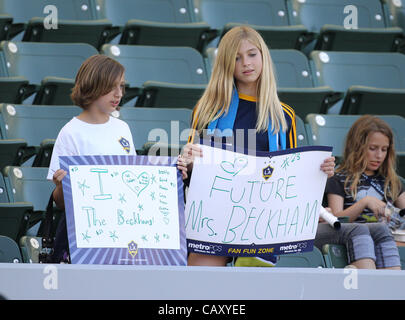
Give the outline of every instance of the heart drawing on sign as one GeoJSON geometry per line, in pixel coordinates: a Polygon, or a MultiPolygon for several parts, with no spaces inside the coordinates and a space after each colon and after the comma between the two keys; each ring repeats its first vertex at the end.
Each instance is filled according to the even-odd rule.
{"type": "Polygon", "coordinates": [[[143,172],[137,176],[137,175],[132,172],[127,170],[122,173],[122,179],[125,185],[127,185],[131,191],[132,191],[139,197],[140,193],[145,189],[147,188],[150,182],[150,178],[148,173],[144,172],[143,172]]]}
{"type": "Polygon", "coordinates": [[[248,165],[248,161],[246,157],[236,157],[233,163],[228,161],[222,161],[220,167],[226,172],[235,176],[241,171],[248,165]]]}

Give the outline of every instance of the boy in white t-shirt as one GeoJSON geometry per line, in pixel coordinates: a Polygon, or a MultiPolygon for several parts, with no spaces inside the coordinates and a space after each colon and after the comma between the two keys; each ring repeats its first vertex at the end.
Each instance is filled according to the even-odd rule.
{"type": "Polygon", "coordinates": [[[94,55],[86,60],[80,68],[76,76],[75,83],[71,96],[74,103],[84,109],[82,113],[68,122],[60,131],[55,143],[47,178],[55,183],[56,187],[53,192],[54,201],[59,208],[64,209],[63,191],[61,182],[67,173],[59,167],[59,156],[88,155],[137,155],[129,126],[123,121],[109,115],[117,109],[123,95],[125,83],[124,76],[124,67],[118,62],[104,55],[94,55]]]}
{"type": "MultiPolygon", "coordinates": [[[[62,180],[68,173],[59,167],[59,156],[90,155],[137,155],[129,126],[125,122],[109,115],[117,109],[124,93],[125,84],[124,75],[125,69],[120,63],[104,55],[94,55],[86,60],[81,66],[76,76],[75,83],[71,96],[74,103],[83,109],[82,113],[68,122],[60,131],[55,143],[47,178],[55,183],[55,188],[53,192],[53,198],[58,208],[64,209],[64,202],[62,184],[62,180]]],[[[56,233],[52,262],[69,262],[66,222],[65,215],[60,220],[56,233]]],[[[178,158],[178,167],[184,176],[188,175],[184,159],[178,158]]]]}

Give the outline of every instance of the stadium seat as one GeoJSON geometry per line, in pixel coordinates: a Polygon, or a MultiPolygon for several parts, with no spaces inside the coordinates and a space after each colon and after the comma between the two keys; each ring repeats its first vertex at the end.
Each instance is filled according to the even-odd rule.
{"type": "Polygon", "coordinates": [[[8,40],[10,38],[10,34],[13,18],[11,15],[0,12],[0,41],[4,40],[8,40]]]}
{"type": "MultiPolygon", "coordinates": [[[[304,121],[309,124],[310,131],[308,134],[312,136],[313,142],[316,145],[326,145],[334,147],[333,148],[332,154],[337,157],[343,157],[343,150],[346,136],[350,128],[353,124],[361,115],[340,115],[328,114],[324,115],[314,114],[309,114],[304,121]]],[[[389,124],[394,134],[394,141],[396,152],[405,152],[405,118],[394,115],[381,115],[380,118],[389,124]]]]}
{"type": "MultiPolygon", "coordinates": [[[[292,107],[297,115],[304,119],[307,114],[312,113],[326,113],[329,107],[333,105],[337,101],[343,97],[342,93],[335,93],[329,86],[315,87],[308,60],[306,56],[300,51],[292,49],[272,49],[270,52],[274,66],[277,83],[278,94],[281,101],[292,107]]],[[[216,48],[210,48],[206,50],[207,55],[206,62],[207,66],[211,71],[216,55],[216,48]]]]}
{"type": "Polygon", "coordinates": [[[3,175],[0,169],[0,203],[8,203],[9,201],[8,195],[4,179],[3,175]]]}
{"type": "Polygon", "coordinates": [[[404,270],[405,270],[405,247],[403,246],[399,246],[397,247],[399,252],[401,264],[401,269],[404,270]]]}
{"type": "MultiPolygon", "coordinates": [[[[8,14],[13,17],[13,28],[23,32],[22,41],[47,42],[75,42],[86,43],[98,49],[103,43],[108,42],[112,28],[111,22],[105,19],[97,19],[94,0],[73,0],[69,1],[61,0],[0,0],[0,13],[8,14]]],[[[16,33],[14,31],[12,36],[8,37],[10,40],[16,33]]]]}
{"type": "Polygon", "coordinates": [[[315,50],[348,51],[356,51],[381,52],[396,51],[402,36],[402,29],[397,27],[391,27],[391,23],[385,21],[384,12],[380,0],[287,0],[291,14],[290,18],[293,24],[302,24],[311,32],[318,34],[317,41],[315,45],[315,50]]]}
{"type": "MultiPolygon", "coordinates": [[[[15,144],[9,147],[9,157],[14,159],[13,164],[21,164],[33,155],[37,154],[42,146],[42,156],[46,148],[49,150],[49,146],[42,140],[47,139],[56,139],[61,128],[69,121],[83,110],[76,106],[56,106],[22,105],[0,104],[0,131],[4,139],[14,139],[15,144]],[[14,151],[14,156],[10,153],[14,151]]],[[[41,162],[38,158],[37,163],[41,162]]],[[[3,154],[1,150],[0,156],[3,154]]]]}
{"type": "Polygon", "coordinates": [[[42,237],[24,236],[20,239],[19,244],[22,254],[23,261],[26,263],[39,263],[39,253],[41,252],[42,248],[42,237]]]}
{"type": "Polygon", "coordinates": [[[118,43],[125,44],[168,46],[183,46],[192,47],[198,50],[202,50],[211,33],[210,29],[207,23],[203,22],[192,22],[192,12],[189,6],[188,0],[139,0],[135,1],[129,0],[96,0],[99,18],[111,20],[113,25],[119,27],[122,34],[118,43]]]}
{"type": "Polygon", "coordinates": [[[34,210],[37,211],[46,211],[49,198],[55,186],[52,181],[47,180],[48,168],[18,167],[9,166],[4,169],[4,177],[10,202],[27,202],[31,203],[34,210]]]}
{"type": "Polygon", "coordinates": [[[312,251],[300,253],[281,255],[278,256],[278,260],[276,266],[277,267],[286,267],[309,268],[326,268],[327,266],[323,256],[321,252],[318,248],[314,247],[312,251]]]}
{"type": "Polygon", "coordinates": [[[115,59],[123,65],[127,71],[125,75],[127,81],[130,87],[124,99],[124,104],[138,95],[136,106],[149,107],[161,107],[188,108],[192,109],[202,94],[208,82],[208,77],[203,58],[199,52],[192,48],[188,47],[141,46],[125,45],[115,45],[107,44],[102,47],[102,53],[115,59]]]}
{"type": "Polygon", "coordinates": [[[126,107],[120,109],[120,119],[124,120],[130,127],[137,153],[144,154],[143,147],[146,142],[158,142],[173,145],[177,145],[186,143],[189,132],[192,111],[188,109],[144,108],[124,108],[126,107]]]}
{"type": "MultiPolygon", "coordinates": [[[[286,6],[284,0],[262,0],[256,1],[234,0],[192,0],[194,7],[195,17],[196,21],[204,21],[208,23],[212,29],[216,30],[221,37],[229,30],[235,26],[243,24],[248,24],[259,32],[263,37],[267,45],[271,48],[277,48],[281,49],[292,48],[300,49],[303,44],[306,43],[308,35],[307,30],[303,25],[290,25],[286,6]]],[[[213,46],[219,41],[218,37],[213,46]]]]}
{"type": "Polygon", "coordinates": [[[0,235],[9,237],[18,243],[19,239],[26,234],[28,228],[28,224],[32,214],[33,210],[32,204],[27,202],[16,202],[14,203],[0,203],[0,235]]]}
{"type": "Polygon", "coordinates": [[[405,55],[398,53],[376,53],[354,52],[335,52],[313,51],[310,55],[310,62],[313,75],[318,86],[330,86],[334,91],[345,93],[345,97],[340,110],[336,110],[344,114],[395,114],[405,116],[405,110],[404,106],[405,96],[405,55]]]}
{"type": "Polygon", "coordinates": [[[381,0],[384,9],[386,21],[390,21],[392,25],[401,28],[404,32],[404,37],[401,42],[399,46],[399,51],[400,51],[405,54],[405,5],[403,1],[393,0],[381,0]]]}
{"type": "Polygon", "coordinates": [[[88,44],[78,43],[44,43],[3,41],[0,45],[0,55],[1,63],[8,66],[6,76],[11,77],[22,76],[29,81],[30,85],[35,86],[36,95],[33,104],[49,104],[68,105],[73,104],[70,98],[71,89],[74,84],[74,79],[81,64],[89,57],[98,53],[96,49],[88,44]]]}
{"type": "Polygon", "coordinates": [[[330,106],[342,98],[342,94],[334,92],[330,86],[317,86],[315,85],[307,57],[302,52],[295,50],[271,50],[270,52],[275,66],[279,97],[281,101],[285,102],[293,108],[297,115],[303,118],[310,113],[326,113],[330,106]]]}
{"type": "Polygon", "coordinates": [[[35,157],[34,161],[32,165],[34,167],[49,167],[50,165],[51,158],[53,149],[56,139],[44,139],[41,143],[39,147],[39,149],[35,157]]]}
{"type": "Polygon", "coordinates": [[[349,263],[348,264],[347,251],[345,245],[327,244],[322,247],[322,251],[325,256],[328,257],[329,261],[331,262],[331,266],[334,268],[345,268],[349,263]]]}
{"type": "Polygon", "coordinates": [[[298,115],[296,115],[296,127],[297,143],[297,147],[312,145],[312,141],[311,136],[308,136],[308,132],[307,132],[305,124],[302,118],[298,115]]]}
{"type": "Polygon", "coordinates": [[[7,76],[8,72],[5,65],[0,64],[0,101],[6,103],[22,103],[25,96],[31,94],[32,90],[29,85],[28,80],[21,76],[11,77],[7,76]]]}
{"type": "Polygon", "coordinates": [[[0,236],[0,263],[22,263],[23,261],[20,250],[18,245],[15,241],[8,237],[4,236],[0,236]]]}
{"type": "Polygon", "coordinates": [[[20,165],[23,161],[25,152],[27,145],[26,141],[23,139],[0,139],[0,171],[6,166],[16,165],[20,165]]]}

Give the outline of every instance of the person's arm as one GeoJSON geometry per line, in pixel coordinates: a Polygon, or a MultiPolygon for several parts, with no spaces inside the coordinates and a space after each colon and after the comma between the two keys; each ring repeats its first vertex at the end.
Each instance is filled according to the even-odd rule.
{"type": "Polygon", "coordinates": [[[405,207],[405,192],[402,192],[395,202],[394,203],[395,207],[396,207],[400,209],[404,209],[405,207]]]}
{"type": "Polygon", "coordinates": [[[374,214],[378,218],[382,211],[381,209],[385,207],[386,203],[376,198],[371,196],[367,196],[358,201],[348,208],[344,209],[344,198],[340,195],[328,193],[327,197],[328,201],[328,206],[332,211],[334,215],[338,217],[345,216],[349,216],[349,222],[355,221],[358,217],[365,209],[365,208],[369,208],[374,214]]]}
{"type": "Polygon", "coordinates": [[[53,177],[53,181],[55,185],[55,188],[53,192],[53,198],[56,205],[59,209],[64,210],[65,207],[64,202],[63,192],[62,183],[62,179],[66,176],[67,172],[61,169],[59,169],[54,173],[53,177]]]}

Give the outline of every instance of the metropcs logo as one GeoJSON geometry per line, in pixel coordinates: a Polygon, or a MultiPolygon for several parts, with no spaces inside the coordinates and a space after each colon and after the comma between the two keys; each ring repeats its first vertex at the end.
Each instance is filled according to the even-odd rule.
{"type": "Polygon", "coordinates": [[[189,242],[191,243],[188,243],[188,248],[195,249],[195,251],[200,251],[213,252],[213,253],[222,251],[222,246],[218,245],[205,245],[201,243],[198,244],[189,242]]]}
{"type": "Polygon", "coordinates": [[[307,243],[305,242],[301,242],[301,243],[285,245],[284,246],[280,246],[279,250],[283,252],[290,252],[301,251],[301,250],[306,248],[307,247],[307,243]]]}

